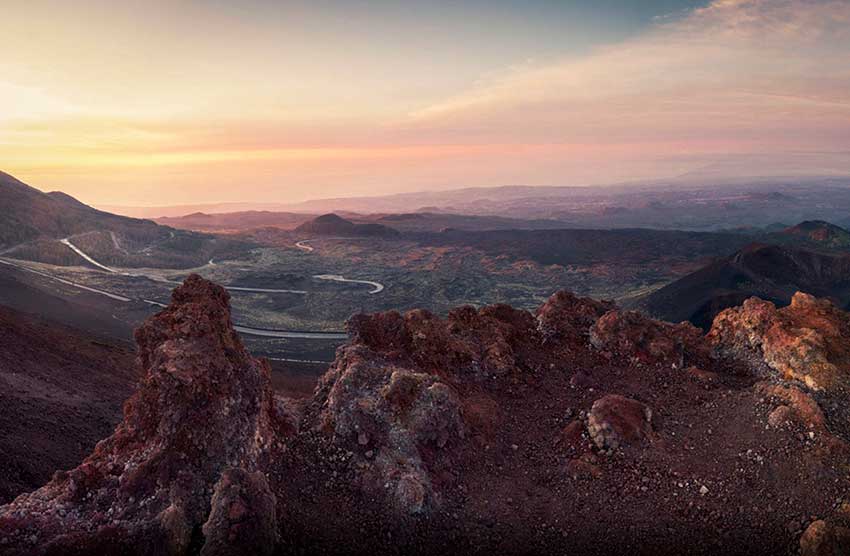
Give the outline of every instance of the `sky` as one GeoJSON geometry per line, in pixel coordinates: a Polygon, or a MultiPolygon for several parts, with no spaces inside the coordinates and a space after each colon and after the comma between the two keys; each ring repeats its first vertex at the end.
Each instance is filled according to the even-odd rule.
{"type": "Polygon", "coordinates": [[[745,175],[850,174],[850,0],[598,0],[594,1],[494,0],[407,2],[340,0],[230,2],[225,0],[121,2],[95,0],[0,2],[0,168],[43,190],[63,190],[91,204],[141,206],[218,202],[293,202],[307,199],[495,185],[586,185],[718,173],[745,175]]]}

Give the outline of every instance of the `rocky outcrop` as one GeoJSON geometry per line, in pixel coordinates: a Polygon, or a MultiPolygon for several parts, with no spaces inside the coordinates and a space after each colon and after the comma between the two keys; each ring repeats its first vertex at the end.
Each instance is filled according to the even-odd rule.
{"type": "Polygon", "coordinates": [[[457,308],[443,318],[422,310],[354,316],[348,323],[350,338],[303,406],[272,398],[267,364],[249,357],[232,327],[226,291],[194,275],[175,291],[171,304],[137,331],[142,384],[126,405],[123,422],[76,470],[58,473],[48,485],[0,509],[0,554],[140,554],[403,553],[562,552],[604,555],[635,545],[652,554],[785,553],[799,546],[805,554],[841,554],[848,517],[834,510],[850,489],[841,422],[848,399],[841,389],[848,316],[827,304],[803,297],[786,311],[754,300],[719,319],[708,339],[691,325],[663,323],[601,303],[559,292],[534,313],[501,305],[457,308]]]}
{"type": "Polygon", "coordinates": [[[277,539],[276,500],[262,472],[249,472],[241,468],[229,468],[223,472],[214,490],[209,518],[203,526],[204,544],[200,554],[204,556],[267,556],[273,553],[277,539]]]}
{"type": "Polygon", "coordinates": [[[743,359],[753,357],[762,362],[780,378],[799,381],[813,390],[847,392],[850,386],[850,317],[826,299],[817,299],[800,291],[793,296],[790,306],[777,309],[774,304],[755,298],[748,299],[742,306],[725,310],[717,316],[707,338],[722,353],[743,359]]]}
{"type": "Polygon", "coordinates": [[[784,424],[793,423],[799,424],[805,429],[819,433],[827,433],[827,422],[824,414],[816,401],[809,395],[797,387],[780,385],[767,382],[760,382],[754,386],[755,392],[775,400],[779,403],[769,416],[769,423],[774,426],[780,426],[784,424]]]}
{"type": "Polygon", "coordinates": [[[688,361],[696,360],[705,355],[702,333],[694,326],[686,322],[675,325],[654,320],[632,311],[611,310],[604,314],[595,322],[590,330],[590,340],[593,346],[602,351],[608,356],[626,357],[643,364],[655,365],[659,364],[674,365],[682,369],[688,361]]]}
{"type": "Polygon", "coordinates": [[[589,330],[599,318],[607,312],[615,308],[614,303],[607,301],[598,301],[588,298],[580,298],[569,292],[561,291],[552,295],[536,312],[539,329],[546,340],[569,338],[567,337],[581,338],[587,335],[589,330]]]}
{"type": "Polygon", "coordinates": [[[31,552],[86,553],[102,550],[132,554],[182,554],[201,537],[201,527],[208,519],[211,497],[226,468],[254,471],[263,465],[287,427],[276,418],[267,362],[251,359],[231,325],[228,294],[224,289],[193,275],[173,292],[171,305],[137,329],[138,363],[144,374],[138,391],[125,403],[124,418],[112,435],[99,443],[93,453],[76,470],[57,472],[52,481],[35,492],[21,496],[0,511],[0,530],[8,543],[30,548],[31,552]]]}
{"type": "Polygon", "coordinates": [[[319,428],[330,433],[336,443],[351,450],[365,466],[360,478],[363,485],[374,492],[389,492],[391,506],[405,513],[419,513],[436,500],[422,455],[422,451],[438,451],[463,440],[465,427],[460,415],[460,402],[454,389],[434,375],[374,359],[369,351],[361,346],[351,346],[325,378],[327,393],[316,421],[319,428]]]}

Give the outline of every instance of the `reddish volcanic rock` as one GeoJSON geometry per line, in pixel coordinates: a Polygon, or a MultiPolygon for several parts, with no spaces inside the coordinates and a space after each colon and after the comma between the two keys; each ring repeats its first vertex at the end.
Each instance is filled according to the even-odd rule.
{"type": "Polygon", "coordinates": [[[597,466],[591,463],[581,459],[571,459],[566,466],[566,473],[574,480],[583,479],[591,479],[601,477],[602,473],[601,469],[597,466]]]}
{"type": "Polygon", "coordinates": [[[829,301],[798,292],[794,295],[790,306],[778,309],[771,303],[755,298],[748,299],[742,306],[725,310],[716,317],[708,338],[720,352],[738,357],[754,356],[784,379],[798,380],[813,390],[838,391],[847,392],[850,388],[850,319],[846,313],[838,309],[829,301]]]}
{"type": "Polygon", "coordinates": [[[828,521],[816,520],[810,524],[800,539],[800,556],[842,556],[850,553],[850,529],[834,525],[828,521]]]}
{"type": "Polygon", "coordinates": [[[240,468],[229,468],[222,473],[222,477],[216,485],[211,502],[211,510],[208,520],[203,526],[205,541],[200,556],[267,556],[273,553],[277,539],[277,528],[275,509],[276,500],[270,489],[263,473],[259,472],[250,473],[240,468]]]}
{"type": "Polygon", "coordinates": [[[423,310],[410,311],[403,316],[394,311],[372,315],[356,315],[347,323],[353,344],[366,347],[377,355],[409,364],[414,364],[432,373],[449,372],[482,378],[518,373],[517,357],[536,354],[539,337],[534,319],[528,312],[516,310],[506,305],[496,305],[477,310],[468,306],[453,309],[445,320],[423,310]]]}
{"type": "Polygon", "coordinates": [[[319,428],[331,432],[336,442],[358,454],[360,460],[373,462],[361,478],[363,485],[377,492],[389,492],[392,504],[402,512],[417,513],[433,500],[434,494],[422,455],[423,450],[443,450],[449,443],[461,441],[464,437],[465,427],[460,414],[460,404],[456,391],[436,376],[373,359],[373,354],[359,344],[346,348],[334,367],[323,377],[320,391],[324,399],[317,421],[319,428]]]}
{"type": "MultiPolygon", "coordinates": [[[[711,345],[694,327],[659,322],[561,292],[533,314],[501,305],[481,308],[459,307],[443,318],[421,310],[355,316],[349,323],[350,338],[303,408],[272,397],[267,366],[248,356],[231,326],[226,291],[195,276],[175,291],[172,304],[138,332],[143,384],[126,406],[124,421],[81,466],[0,510],[0,553],[220,554],[265,553],[325,554],[570,553],[602,556],[635,549],[644,554],[784,554],[802,547],[813,555],[840,546],[848,517],[835,510],[850,491],[841,423],[850,399],[838,389],[815,391],[781,373],[766,378],[752,356],[774,340],[770,328],[779,325],[784,345],[810,338],[811,330],[789,326],[806,322],[820,330],[822,357],[840,371],[842,328],[816,327],[816,315],[830,325],[848,317],[817,302],[799,318],[765,307],[729,314],[716,327],[711,345]],[[723,357],[711,357],[711,347],[727,347],[723,357]],[[818,515],[826,525],[809,526],[818,515]]],[[[780,368],[797,366],[800,350],[773,347],[769,363],[780,368]]]]}
{"type": "Polygon", "coordinates": [[[650,440],[653,436],[652,421],[652,410],[646,405],[635,400],[618,395],[610,394],[595,401],[589,414],[587,427],[590,437],[600,449],[614,449],[650,440]]]}
{"type": "Polygon", "coordinates": [[[585,428],[583,423],[579,420],[572,420],[567,426],[563,428],[555,439],[556,445],[560,444],[565,450],[574,450],[581,445],[585,428]]]}
{"type": "Polygon", "coordinates": [[[544,337],[548,339],[570,337],[581,338],[586,337],[591,326],[605,313],[615,308],[613,302],[603,301],[598,301],[588,298],[580,298],[569,292],[559,291],[551,296],[546,303],[539,308],[536,313],[539,328],[544,337]]]}
{"type": "Polygon", "coordinates": [[[212,490],[226,467],[257,469],[272,450],[280,426],[276,421],[267,363],[254,360],[246,352],[230,321],[229,296],[224,289],[192,274],[173,294],[171,305],[137,329],[138,363],[144,373],[140,388],[125,404],[124,419],[110,437],[102,441],[80,467],[68,472],[58,472],[50,483],[0,509],[0,535],[15,545],[37,551],[88,553],[109,546],[111,551],[132,554],[161,553],[164,547],[181,554],[192,541],[193,531],[207,520],[212,490]]]}
{"type": "Polygon", "coordinates": [[[705,356],[701,331],[689,323],[672,324],[655,321],[636,312],[629,311],[611,310],[598,319],[591,329],[590,334],[591,343],[598,349],[608,354],[628,357],[645,364],[670,364],[683,368],[687,355],[689,359],[705,356]]]}
{"type": "Polygon", "coordinates": [[[807,429],[820,433],[827,432],[827,424],[826,419],[817,402],[809,395],[798,388],[791,386],[783,386],[764,382],[755,385],[755,392],[781,401],[788,405],[781,405],[776,408],[781,412],[773,418],[779,422],[790,420],[797,422],[807,429]]]}

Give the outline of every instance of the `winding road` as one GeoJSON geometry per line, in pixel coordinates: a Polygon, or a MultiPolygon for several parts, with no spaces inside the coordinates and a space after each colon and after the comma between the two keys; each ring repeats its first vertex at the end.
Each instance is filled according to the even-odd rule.
{"type": "MultiPolygon", "coordinates": [[[[243,334],[264,337],[298,339],[344,340],[348,338],[347,333],[311,331],[297,331],[264,329],[234,324],[234,329],[243,334]]],[[[48,278],[70,286],[104,296],[122,302],[133,302],[132,298],[110,292],[82,284],[5,259],[0,258],[0,263],[48,278]]],[[[69,237],[59,241],[86,261],[97,268],[109,273],[125,276],[144,277],[160,283],[179,285],[180,282],[165,279],[159,276],[152,276],[144,274],[123,272],[110,267],[97,261],[71,242],[69,237]]],[[[372,287],[368,294],[375,294],[380,292],[384,289],[384,285],[373,281],[352,279],[348,279],[340,275],[327,274],[313,276],[317,279],[333,281],[365,284],[372,287]]],[[[301,290],[244,287],[236,286],[224,286],[229,290],[233,291],[267,293],[284,293],[305,295],[309,292],[301,290]]],[[[147,299],[137,299],[147,304],[163,308],[167,305],[158,301],[147,299]]],[[[301,245],[302,249],[313,251],[312,247],[301,245]]],[[[215,265],[211,258],[208,265],[215,265]]]]}
{"type": "MultiPolygon", "coordinates": [[[[341,275],[331,274],[323,274],[319,275],[314,275],[313,278],[322,280],[326,280],[339,282],[356,283],[368,285],[374,288],[367,293],[371,294],[376,294],[381,292],[386,288],[383,284],[374,281],[354,279],[348,279],[341,275]]],[[[306,245],[310,242],[320,240],[365,239],[363,238],[339,237],[324,237],[322,238],[317,238],[301,240],[293,244],[298,248],[308,252],[312,252],[315,250],[311,245],[306,245]]]]}
{"type": "Polygon", "coordinates": [[[123,274],[116,271],[116,270],[102,264],[92,258],[80,249],[70,242],[70,238],[65,238],[60,240],[60,244],[61,243],[67,246],[76,253],[84,259],[91,264],[108,272],[118,274],[123,274]]]}
{"type": "MultiPolygon", "coordinates": [[[[129,302],[133,300],[127,297],[91,287],[71,281],[65,279],[54,275],[33,269],[26,266],[14,263],[6,259],[0,259],[0,263],[9,266],[28,272],[55,280],[55,281],[87,291],[106,296],[112,299],[124,302],[129,302]]],[[[144,300],[149,303],[157,303],[151,301],[144,300]]],[[[158,304],[164,307],[166,305],[158,304]]]]}
{"type": "MultiPolygon", "coordinates": [[[[242,325],[234,324],[234,329],[243,334],[264,337],[295,339],[345,340],[349,337],[346,333],[329,332],[293,331],[256,328],[242,325]]],[[[28,272],[86,291],[107,297],[120,302],[132,302],[134,299],[73,281],[14,262],[4,258],[0,258],[0,263],[23,271],[28,272]]],[[[142,274],[132,274],[120,272],[98,262],[74,245],[67,239],[59,240],[88,262],[109,273],[127,276],[141,276],[154,279],[142,274]]],[[[239,291],[276,293],[308,293],[297,290],[285,290],[233,287],[228,286],[227,289],[239,291]]],[[[134,300],[151,305],[164,308],[168,306],[158,301],[143,298],[134,300]]],[[[179,284],[179,282],[159,279],[154,280],[161,283],[179,284]]]]}
{"type": "Polygon", "coordinates": [[[314,248],[306,244],[309,242],[314,240],[302,240],[300,241],[295,243],[295,246],[300,249],[310,252],[314,251],[314,248]]]}
{"type": "MultiPolygon", "coordinates": [[[[139,277],[144,277],[158,282],[179,285],[179,281],[168,280],[158,276],[136,273],[121,272],[98,262],[72,243],[68,237],[59,241],[63,244],[67,246],[89,263],[107,272],[124,276],[139,277]]],[[[238,291],[266,293],[289,293],[293,294],[306,295],[307,291],[301,290],[262,288],[257,288],[233,286],[224,286],[229,290],[238,291]]],[[[215,266],[212,258],[207,264],[215,266]]]]}
{"type": "MultiPolygon", "coordinates": [[[[136,277],[145,277],[160,282],[178,285],[178,282],[144,274],[121,272],[97,261],[72,243],[68,237],[59,241],[68,247],[85,260],[96,267],[110,273],[136,277]]],[[[343,282],[364,284],[372,287],[368,294],[377,294],[385,289],[384,285],[374,281],[344,278],[344,276],[331,274],[313,275],[315,279],[343,282]]],[[[227,285],[227,289],[233,291],[264,293],[285,293],[301,295],[305,295],[309,292],[302,290],[246,287],[227,285]]],[[[310,240],[304,240],[295,244],[306,250],[313,251],[312,247],[305,245],[298,245],[310,240]]],[[[215,266],[212,258],[206,265],[215,266]]]]}
{"type": "Polygon", "coordinates": [[[321,275],[314,275],[313,278],[338,282],[357,283],[369,285],[374,288],[367,293],[372,294],[379,293],[384,290],[384,285],[380,283],[366,280],[348,279],[340,275],[326,274],[321,275]]]}

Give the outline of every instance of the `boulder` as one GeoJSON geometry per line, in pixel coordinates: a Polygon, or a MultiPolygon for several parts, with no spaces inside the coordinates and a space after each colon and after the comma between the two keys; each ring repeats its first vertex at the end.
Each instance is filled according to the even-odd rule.
{"type": "Polygon", "coordinates": [[[623,396],[613,394],[609,394],[595,401],[592,406],[588,416],[587,430],[589,435],[598,448],[605,450],[640,444],[652,440],[654,435],[652,425],[652,410],[645,404],[623,396]]]}

